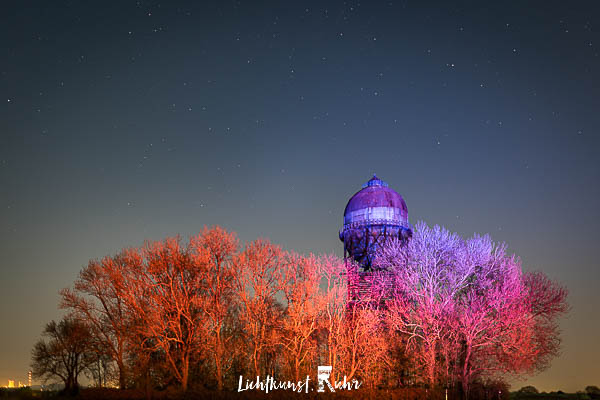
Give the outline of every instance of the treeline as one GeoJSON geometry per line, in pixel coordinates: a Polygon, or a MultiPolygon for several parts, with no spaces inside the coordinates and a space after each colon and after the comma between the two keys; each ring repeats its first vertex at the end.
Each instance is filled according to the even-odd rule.
{"type": "Polygon", "coordinates": [[[409,245],[392,242],[382,250],[371,276],[371,289],[359,302],[348,302],[348,282],[362,276],[357,267],[335,257],[296,254],[262,239],[241,247],[235,234],[217,227],[206,229],[184,242],[178,237],[123,250],[116,255],[90,261],[71,287],[61,291],[61,307],[69,313],[60,323],[50,322],[33,351],[32,365],[35,377],[62,379],[67,389],[76,389],[79,375],[85,372],[98,385],[151,390],[175,387],[185,391],[191,386],[224,390],[236,390],[240,374],[249,379],[271,375],[280,380],[301,381],[309,374],[314,381],[318,365],[332,365],[331,381],[358,379],[368,388],[414,387],[459,390],[467,397],[474,386],[507,389],[500,379],[510,374],[532,373],[545,367],[559,349],[557,318],[567,311],[566,290],[540,273],[523,273],[517,259],[507,255],[504,246],[495,244],[486,236],[464,240],[442,228],[419,224],[409,245]]]}

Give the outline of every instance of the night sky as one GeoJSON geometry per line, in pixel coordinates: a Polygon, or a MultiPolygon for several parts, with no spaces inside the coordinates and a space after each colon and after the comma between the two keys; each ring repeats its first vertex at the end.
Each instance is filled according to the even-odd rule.
{"type": "Polygon", "coordinates": [[[88,260],[170,235],[188,236],[214,223],[237,232],[243,241],[264,237],[295,251],[343,254],[338,234],[346,201],[375,173],[403,196],[408,205],[410,221],[442,225],[465,236],[488,232],[522,258],[524,270],[540,270],[569,287],[572,312],[563,322],[563,350],[550,369],[534,378],[513,383],[513,390],[530,383],[542,390],[576,391],[600,383],[598,235],[600,162],[600,5],[596,2],[518,2],[428,3],[417,1],[178,2],[128,1],[100,2],[54,1],[3,1],[0,19],[0,386],[8,379],[26,381],[32,347],[46,322],[60,317],[58,290],[71,284],[88,260]]]}

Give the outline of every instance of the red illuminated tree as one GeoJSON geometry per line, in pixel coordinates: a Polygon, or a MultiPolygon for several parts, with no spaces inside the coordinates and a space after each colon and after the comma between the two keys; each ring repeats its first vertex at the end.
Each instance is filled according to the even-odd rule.
{"type": "Polygon", "coordinates": [[[346,313],[346,319],[341,334],[341,341],[342,345],[338,378],[342,373],[350,380],[358,376],[363,380],[368,377],[367,386],[374,387],[378,380],[378,376],[388,367],[389,336],[382,320],[382,311],[372,305],[359,303],[350,307],[346,313]]]}
{"type": "Polygon", "coordinates": [[[127,342],[131,328],[126,315],[127,310],[124,301],[126,287],[125,280],[128,275],[127,271],[132,265],[141,263],[141,259],[136,251],[129,248],[112,257],[104,257],[101,261],[93,260],[80,273],[72,288],[66,288],[61,291],[61,307],[71,311],[74,317],[84,321],[89,326],[92,336],[97,343],[96,347],[97,351],[108,354],[117,365],[119,376],[119,387],[123,389],[126,385],[127,368],[126,361],[127,342]]]}
{"type": "Polygon", "coordinates": [[[306,257],[295,254],[291,254],[284,273],[287,284],[282,287],[285,301],[285,309],[282,321],[281,343],[295,381],[299,381],[302,367],[311,363],[316,354],[317,343],[315,337],[315,333],[318,329],[318,322],[320,315],[322,300],[319,285],[321,279],[318,258],[311,256],[306,257]]]}
{"type": "Polygon", "coordinates": [[[182,389],[187,390],[189,379],[190,361],[205,348],[205,314],[203,310],[203,297],[205,285],[201,271],[209,261],[209,253],[205,252],[192,255],[189,246],[183,246],[178,238],[169,238],[161,242],[146,243],[142,251],[143,263],[132,266],[128,272],[126,302],[133,318],[137,319],[136,327],[149,351],[161,351],[166,361],[166,365],[182,389]]]}
{"type": "Polygon", "coordinates": [[[223,374],[231,367],[235,348],[233,341],[236,333],[231,322],[233,311],[237,304],[234,287],[234,271],[233,259],[238,251],[238,242],[234,233],[230,233],[219,227],[215,227],[210,229],[204,228],[203,232],[191,239],[190,254],[199,270],[200,278],[203,284],[202,308],[205,315],[203,327],[206,333],[206,351],[212,356],[218,389],[223,390],[223,374]]]}
{"type": "Polygon", "coordinates": [[[241,307],[240,322],[244,330],[247,342],[250,362],[256,376],[265,375],[261,372],[267,370],[265,359],[266,354],[273,351],[279,340],[277,328],[282,318],[282,307],[278,302],[276,296],[282,293],[283,288],[287,285],[285,272],[289,261],[287,254],[279,247],[265,240],[257,240],[247,245],[243,252],[234,259],[234,277],[236,292],[241,307]]]}
{"type": "Polygon", "coordinates": [[[380,289],[377,284],[382,278],[375,274],[371,290],[364,293],[360,301],[348,303],[348,287],[347,276],[357,269],[351,260],[341,260],[333,256],[326,256],[319,259],[319,273],[322,281],[321,288],[321,296],[320,329],[324,336],[325,362],[332,367],[331,378],[336,381],[343,379],[344,374],[348,381],[356,377],[369,379],[369,385],[373,386],[379,379],[382,372],[390,366],[389,358],[390,338],[382,317],[382,298],[388,293],[380,289]]]}
{"type": "Polygon", "coordinates": [[[331,376],[333,380],[337,380],[340,374],[340,360],[343,356],[344,348],[345,343],[343,339],[345,326],[348,288],[346,277],[346,264],[341,260],[333,256],[323,256],[320,261],[320,273],[322,281],[323,293],[321,316],[319,324],[322,333],[324,337],[324,359],[327,365],[332,366],[331,376]]]}

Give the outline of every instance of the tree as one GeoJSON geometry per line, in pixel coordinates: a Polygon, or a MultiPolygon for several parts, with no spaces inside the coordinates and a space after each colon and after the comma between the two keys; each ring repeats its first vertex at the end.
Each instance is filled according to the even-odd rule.
{"type": "Polygon", "coordinates": [[[190,255],[199,268],[200,278],[203,283],[203,300],[202,308],[205,314],[205,329],[207,342],[206,351],[212,355],[217,383],[217,388],[222,391],[224,373],[231,367],[235,348],[233,342],[236,332],[232,327],[233,310],[237,305],[234,288],[234,272],[233,257],[238,253],[238,242],[235,234],[230,233],[219,227],[209,229],[205,227],[202,233],[191,239],[190,244],[190,255]]]}
{"type": "Polygon", "coordinates": [[[570,309],[567,300],[568,292],[565,287],[551,280],[543,272],[527,272],[523,276],[523,282],[526,292],[525,302],[528,309],[527,317],[532,334],[525,358],[532,361],[530,372],[540,371],[548,367],[551,359],[559,354],[560,342],[560,332],[558,324],[558,318],[567,313],[570,309]]]}
{"type": "Polygon", "coordinates": [[[538,389],[533,386],[525,386],[518,390],[518,393],[527,394],[537,394],[539,393],[538,389]]]}
{"type": "Polygon", "coordinates": [[[127,249],[112,257],[105,257],[100,261],[92,260],[80,273],[73,287],[64,289],[60,292],[62,300],[61,307],[70,310],[75,317],[83,321],[89,326],[92,336],[96,342],[96,351],[104,353],[98,355],[100,360],[104,354],[109,355],[115,362],[118,369],[119,387],[123,389],[126,385],[127,369],[125,361],[129,335],[132,327],[128,324],[132,320],[125,315],[127,311],[124,301],[126,286],[125,280],[128,275],[128,271],[133,265],[141,263],[140,253],[133,249],[127,249]]]}
{"type": "Polygon", "coordinates": [[[107,352],[99,352],[95,350],[86,354],[87,367],[84,373],[89,379],[91,379],[95,387],[107,387],[111,383],[115,381],[115,364],[113,359],[109,356],[107,352]]]}
{"type": "Polygon", "coordinates": [[[322,298],[319,292],[320,277],[319,272],[319,260],[311,255],[306,257],[291,253],[289,263],[287,263],[284,280],[288,283],[283,288],[285,307],[282,324],[281,343],[295,381],[299,381],[302,367],[310,363],[316,354],[316,346],[315,333],[318,328],[318,323],[322,298]]]}
{"type": "Polygon", "coordinates": [[[461,347],[460,369],[459,374],[463,392],[468,398],[471,383],[483,374],[490,375],[497,372],[513,372],[523,368],[524,364],[516,361],[524,359],[529,333],[527,322],[527,307],[524,301],[525,292],[520,267],[516,259],[505,256],[505,246],[494,246],[488,238],[475,236],[468,244],[468,259],[475,260],[476,268],[467,289],[456,298],[456,307],[454,316],[456,345],[461,347]]]}
{"type": "Polygon", "coordinates": [[[348,288],[347,280],[344,278],[347,272],[345,263],[334,256],[323,256],[320,261],[320,273],[322,282],[323,294],[321,317],[319,323],[319,327],[320,331],[324,337],[324,358],[326,365],[332,366],[331,377],[333,381],[338,380],[340,373],[340,361],[343,356],[344,346],[343,334],[345,326],[348,288]]]}
{"type": "Polygon", "coordinates": [[[368,379],[368,385],[372,388],[377,384],[381,374],[389,364],[387,357],[389,349],[387,330],[383,324],[382,311],[375,306],[373,302],[350,305],[346,311],[346,318],[344,322],[340,340],[341,344],[340,365],[338,370],[342,371],[349,381],[357,376],[368,379]]]}
{"type": "Polygon", "coordinates": [[[442,227],[429,227],[419,222],[409,245],[392,242],[386,245],[375,264],[390,273],[395,291],[387,306],[388,326],[406,337],[406,350],[413,356],[417,373],[430,385],[448,385],[454,377],[458,377],[464,396],[468,398],[471,383],[481,378],[489,379],[509,374],[533,373],[546,367],[550,359],[557,354],[560,343],[557,318],[567,311],[566,289],[539,273],[522,274],[519,259],[506,254],[506,245],[493,243],[488,236],[474,236],[466,241],[442,227]]]}
{"type": "Polygon", "coordinates": [[[236,294],[240,302],[241,309],[240,318],[250,349],[250,362],[254,371],[257,376],[262,375],[261,370],[266,370],[266,365],[262,369],[265,355],[274,348],[279,340],[276,328],[282,317],[282,309],[278,302],[276,297],[287,284],[284,272],[289,262],[288,255],[280,247],[263,240],[258,240],[249,244],[242,253],[235,257],[234,264],[235,271],[234,275],[236,294]]]}
{"type": "Polygon", "coordinates": [[[64,382],[64,391],[68,393],[76,393],[78,389],[78,378],[88,365],[89,360],[85,355],[89,351],[90,339],[90,332],[87,326],[77,319],[66,317],[57,323],[53,321],[47,324],[42,334],[47,340],[41,339],[36,343],[32,352],[32,368],[33,376],[46,381],[57,378],[64,382]]]}
{"type": "Polygon", "coordinates": [[[600,388],[597,387],[599,386],[588,386],[585,388],[585,392],[589,395],[588,396],[593,399],[600,398],[600,388]]]}
{"type": "Polygon", "coordinates": [[[389,272],[389,279],[393,280],[394,295],[387,303],[388,308],[387,317],[390,328],[407,336],[407,349],[414,356],[425,382],[432,386],[436,385],[436,373],[439,369],[439,360],[440,348],[449,341],[449,336],[454,332],[450,329],[455,296],[468,285],[468,279],[473,269],[471,264],[463,262],[465,255],[464,245],[458,236],[438,226],[431,228],[420,222],[416,227],[412,238],[408,245],[404,245],[398,241],[390,242],[383,250],[381,255],[376,261],[376,266],[389,272]]]}
{"type": "Polygon", "coordinates": [[[132,324],[144,339],[143,347],[152,352],[159,350],[163,353],[167,367],[171,372],[183,391],[187,390],[189,381],[190,361],[205,348],[203,298],[205,285],[200,272],[208,262],[208,253],[197,254],[192,257],[189,246],[182,246],[180,238],[169,238],[161,242],[146,243],[142,251],[143,263],[133,265],[128,271],[126,296],[125,301],[132,317],[136,319],[136,323],[132,324]]]}

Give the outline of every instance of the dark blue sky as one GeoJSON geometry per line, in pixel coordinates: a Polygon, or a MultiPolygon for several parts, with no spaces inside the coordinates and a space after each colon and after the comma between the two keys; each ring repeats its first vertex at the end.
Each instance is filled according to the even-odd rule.
{"type": "Polygon", "coordinates": [[[177,233],[186,236],[215,223],[235,231],[245,240],[266,237],[296,251],[343,252],[337,235],[346,201],[375,172],[406,198],[410,220],[443,225],[464,235],[489,232],[496,241],[506,241],[528,270],[539,269],[568,286],[573,311],[563,322],[563,353],[546,372],[528,381],[542,389],[575,391],[600,382],[598,265],[600,86],[600,6],[595,2],[478,2],[364,1],[266,2],[42,1],[5,1],[0,14],[0,310],[0,385],[10,378],[25,381],[31,349],[46,322],[57,317],[58,289],[70,285],[88,260],[177,233]]]}

